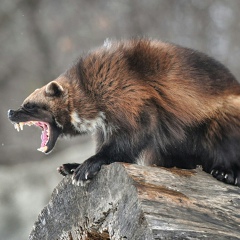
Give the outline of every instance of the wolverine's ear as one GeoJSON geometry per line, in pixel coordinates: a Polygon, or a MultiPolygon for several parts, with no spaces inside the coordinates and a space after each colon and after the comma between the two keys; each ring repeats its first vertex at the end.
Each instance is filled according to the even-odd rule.
{"type": "Polygon", "coordinates": [[[51,82],[46,85],[46,87],[45,92],[47,96],[52,97],[59,97],[63,92],[64,91],[62,86],[58,83],[54,81],[51,82]]]}

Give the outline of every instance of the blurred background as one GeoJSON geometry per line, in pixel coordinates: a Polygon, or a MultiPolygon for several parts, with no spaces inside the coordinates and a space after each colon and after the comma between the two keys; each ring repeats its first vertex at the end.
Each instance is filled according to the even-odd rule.
{"type": "Polygon", "coordinates": [[[70,65],[73,60],[83,52],[102,44],[106,38],[115,39],[122,39],[141,36],[155,38],[176,43],[202,51],[214,57],[226,65],[239,80],[240,78],[240,0],[103,0],[0,0],[0,223],[0,239],[17,240],[26,239],[40,211],[50,199],[52,190],[62,178],[55,169],[64,162],[78,162],[82,161],[94,153],[94,142],[86,136],[68,140],[59,140],[55,149],[51,154],[46,156],[36,150],[40,145],[40,139],[41,131],[34,127],[24,127],[24,131],[17,132],[7,118],[7,109],[17,109],[22,102],[32,91],[57,77],[70,65]]]}

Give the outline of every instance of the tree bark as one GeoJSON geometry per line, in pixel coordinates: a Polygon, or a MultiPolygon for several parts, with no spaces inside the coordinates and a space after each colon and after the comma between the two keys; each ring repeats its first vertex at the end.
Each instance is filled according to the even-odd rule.
{"type": "Polygon", "coordinates": [[[47,240],[112,239],[148,240],[157,239],[240,239],[240,188],[222,183],[214,179],[211,175],[207,174],[200,169],[193,170],[169,169],[157,167],[150,167],[127,164],[115,163],[104,167],[92,181],[84,186],[78,186],[72,185],[70,176],[65,177],[54,190],[50,201],[40,214],[29,237],[30,240],[47,240]]]}

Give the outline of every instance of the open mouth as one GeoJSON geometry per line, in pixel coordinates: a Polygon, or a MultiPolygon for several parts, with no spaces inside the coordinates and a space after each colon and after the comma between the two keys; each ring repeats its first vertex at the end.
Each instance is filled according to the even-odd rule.
{"type": "Polygon", "coordinates": [[[41,137],[41,146],[37,150],[42,152],[45,153],[49,153],[53,148],[59,135],[58,130],[57,132],[53,125],[46,122],[38,121],[28,121],[26,122],[12,123],[14,124],[14,128],[18,131],[23,130],[23,127],[24,125],[31,126],[33,125],[38,127],[42,130],[41,137]]]}

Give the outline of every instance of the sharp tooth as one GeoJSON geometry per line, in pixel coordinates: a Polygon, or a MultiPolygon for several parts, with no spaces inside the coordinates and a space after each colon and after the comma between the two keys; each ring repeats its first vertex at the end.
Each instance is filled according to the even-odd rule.
{"type": "Polygon", "coordinates": [[[20,122],[19,125],[21,130],[23,130],[24,123],[22,122],[20,122]]]}
{"type": "Polygon", "coordinates": [[[19,133],[19,124],[17,123],[15,123],[14,126],[14,127],[19,133]]]}
{"type": "Polygon", "coordinates": [[[42,147],[36,150],[43,152],[44,153],[47,151],[48,147],[47,146],[43,146],[45,147],[42,147]]]}

